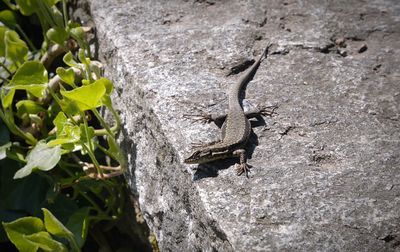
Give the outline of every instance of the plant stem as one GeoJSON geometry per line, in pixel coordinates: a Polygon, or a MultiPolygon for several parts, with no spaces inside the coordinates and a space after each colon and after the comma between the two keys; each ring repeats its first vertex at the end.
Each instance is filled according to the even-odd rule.
{"type": "Polygon", "coordinates": [[[0,66],[4,68],[11,77],[13,74],[7,67],[4,63],[0,62],[0,66]]]}

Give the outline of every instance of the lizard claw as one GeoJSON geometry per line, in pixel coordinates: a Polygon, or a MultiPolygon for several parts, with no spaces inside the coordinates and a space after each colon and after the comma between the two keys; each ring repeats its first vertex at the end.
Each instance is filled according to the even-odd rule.
{"type": "Polygon", "coordinates": [[[278,113],[274,111],[279,107],[275,105],[271,105],[273,106],[264,106],[260,108],[259,109],[261,115],[267,116],[271,116],[275,114],[279,114],[278,113]]]}
{"type": "Polygon", "coordinates": [[[212,121],[212,116],[209,114],[201,113],[203,114],[187,114],[183,115],[183,118],[188,119],[190,119],[194,121],[195,122],[207,123],[211,123],[213,120],[212,121]]]}
{"type": "Polygon", "coordinates": [[[236,164],[235,166],[238,177],[239,176],[243,174],[248,178],[249,177],[248,175],[250,171],[251,166],[246,163],[241,163],[243,164],[236,164]]]}

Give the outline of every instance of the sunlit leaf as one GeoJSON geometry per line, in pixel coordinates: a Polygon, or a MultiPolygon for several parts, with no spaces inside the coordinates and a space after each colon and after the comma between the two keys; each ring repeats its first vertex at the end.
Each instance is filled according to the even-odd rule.
{"type": "Polygon", "coordinates": [[[63,81],[71,86],[74,86],[75,84],[75,73],[73,69],[71,68],[65,69],[61,67],[58,67],[56,70],[56,72],[61,79],[63,81]]]}
{"type": "Polygon", "coordinates": [[[48,38],[55,43],[60,45],[64,45],[64,43],[68,38],[69,36],[65,29],[61,27],[56,27],[54,28],[50,28],[46,33],[47,38],[48,38]]]}
{"type": "Polygon", "coordinates": [[[77,88],[73,90],[69,91],[61,91],[62,95],[69,100],[76,102],[77,105],[81,111],[93,109],[101,105],[101,99],[105,93],[106,89],[102,81],[98,80],[91,84],[77,88]]]}
{"type": "Polygon", "coordinates": [[[44,142],[39,142],[26,157],[27,164],[15,173],[14,179],[22,178],[28,176],[35,169],[43,170],[44,171],[48,171],[52,169],[56,166],[59,161],[61,157],[61,147],[59,146],[52,147],[48,147],[44,142]]]}
{"type": "Polygon", "coordinates": [[[9,88],[25,90],[29,92],[33,95],[37,97],[41,97],[47,85],[48,79],[47,71],[42,63],[34,61],[27,61],[20,67],[14,75],[9,85],[4,88],[9,88]]]}
{"type": "Polygon", "coordinates": [[[70,51],[64,55],[63,59],[64,63],[71,67],[75,67],[77,68],[79,67],[78,63],[74,60],[72,53],[70,51]]]}
{"type": "Polygon", "coordinates": [[[74,125],[70,122],[67,119],[67,118],[63,112],[60,112],[57,116],[53,121],[53,122],[57,129],[57,138],[48,142],[47,145],[51,147],[54,146],[59,145],[63,145],[69,143],[75,143],[79,141],[81,136],[80,137],[81,134],[79,126],[74,125]]]}
{"type": "Polygon", "coordinates": [[[0,95],[2,104],[5,109],[10,107],[12,103],[15,92],[15,89],[8,89],[2,88],[4,89],[0,89],[0,95]]]}
{"type": "Polygon", "coordinates": [[[28,48],[25,42],[19,38],[19,36],[17,32],[11,30],[7,30],[5,33],[4,43],[5,45],[5,52],[6,58],[7,58],[13,62],[15,62],[21,64],[26,60],[28,51],[28,48]]]}

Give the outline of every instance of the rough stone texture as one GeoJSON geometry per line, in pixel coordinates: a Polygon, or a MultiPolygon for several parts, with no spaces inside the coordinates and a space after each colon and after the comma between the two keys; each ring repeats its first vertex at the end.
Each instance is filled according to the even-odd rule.
{"type": "Polygon", "coordinates": [[[90,6],[97,29],[101,52],[107,63],[107,74],[118,86],[114,101],[125,123],[121,139],[129,158],[130,166],[127,176],[132,190],[139,198],[140,206],[151,229],[155,233],[162,251],[247,251],[400,251],[400,13],[400,2],[395,0],[377,1],[236,1],[194,1],[174,0],[166,1],[90,0],[90,6]],[[227,102],[225,89],[239,78],[237,74],[228,75],[234,67],[242,66],[261,52],[270,40],[274,45],[271,56],[263,62],[246,91],[245,107],[277,104],[279,114],[265,120],[265,124],[253,129],[256,135],[250,145],[252,157],[249,161],[253,168],[249,179],[235,175],[232,160],[202,166],[182,164],[189,151],[191,142],[208,142],[219,138],[219,130],[214,124],[204,125],[184,119],[181,115],[200,112],[223,112],[227,102]]]}

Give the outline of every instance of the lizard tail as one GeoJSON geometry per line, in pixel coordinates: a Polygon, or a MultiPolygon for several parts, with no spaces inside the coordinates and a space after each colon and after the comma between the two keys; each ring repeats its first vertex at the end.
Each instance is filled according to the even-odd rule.
{"type": "Polygon", "coordinates": [[[266,59],[268,55],[269,48],[273,45],[270,41],[264,50],[265,51],[261,54],[260,59],[261,60],[266,59]]]}

